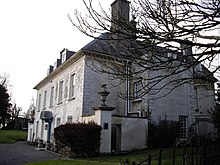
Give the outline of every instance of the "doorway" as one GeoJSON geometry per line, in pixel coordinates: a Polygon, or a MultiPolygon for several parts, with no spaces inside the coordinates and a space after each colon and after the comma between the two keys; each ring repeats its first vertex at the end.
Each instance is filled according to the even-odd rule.
{"type": "Polygon", "coordinates": [[[111,132],[112,130],[111,137],[111,151],[114,152],[120,152],[121,150],[121,125],[119,124],[112,124],[112,128],[111,132]]]}
{"type": "Polygon", "coordinates": [[[41,134],[40,139],[43,140],[44,136],[45,123],[43,119],[42,121],[41,130],[41,134]]]}

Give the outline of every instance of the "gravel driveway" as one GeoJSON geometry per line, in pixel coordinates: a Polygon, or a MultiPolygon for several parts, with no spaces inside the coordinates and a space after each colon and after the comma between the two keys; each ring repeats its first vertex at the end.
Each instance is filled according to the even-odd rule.
{"type": "Polygon", "coordinates": [[[57,159],[61,158],[59,156],[50,152],[46,151],[39,150],[35,149],[37,147],[28,144],[24,141],[20,141],[12,144],[0,144],[0,165],[20,165],[24,163],[35,162],[46,160],[57,159]]]}

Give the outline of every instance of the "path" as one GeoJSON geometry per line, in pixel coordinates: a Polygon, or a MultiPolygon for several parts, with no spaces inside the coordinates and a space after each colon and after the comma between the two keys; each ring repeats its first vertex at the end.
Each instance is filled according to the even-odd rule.
{"type": "Polygon", "coordinates": [[[12,144],[0,144],[0,164],[3,165],[20,165],[24,163],[35,162],[46,160],[55,159],[59,159],[59,155],[58,157],[57,155],[47,151],[45,151],[35,150],[36,146],[33,146],[28,144],[24,141],[20,141],[12,144]]]}

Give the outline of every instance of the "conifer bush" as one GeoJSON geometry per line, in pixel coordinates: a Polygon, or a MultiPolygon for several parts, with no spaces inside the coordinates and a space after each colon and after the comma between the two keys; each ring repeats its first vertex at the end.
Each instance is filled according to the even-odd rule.
{"type": "Polygon", "coordinates": [[[154,148],[162,148],[171,147],[174,143],[177,137],[178,139],[179,135],[179,131],[180,127],[179,126],[179,122],[175,121],[160,120],[159,124],[151,123],[149,123],[148,132],[148,139],[147,143],[149,147],[154,148]]]}
{"type": "Polygon", "coordinates": [[[90,157],[94,155],[98,150],[100,146],[100,141],[101,131],[102,127],[92,122],[89,123],[68,123],[60,126],[54,129],[54,135],[55,143],[57,150],[61,152],[66,155],[67,154],[63,152],[71,152],[72,156],[79,157],[79,156],[84,157],[90,157]]]}

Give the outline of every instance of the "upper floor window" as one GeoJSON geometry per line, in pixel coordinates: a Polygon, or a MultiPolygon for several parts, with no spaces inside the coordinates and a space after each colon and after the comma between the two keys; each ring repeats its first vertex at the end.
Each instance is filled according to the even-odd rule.
{"type": "Polygon", "coordinates": [[[134,98],[140,98],[141,94],[142,86],[142,82],[140,81],[138,81],[134,83],[133,86],[133,92],[134,98]]]}
{"type": "Polygon", "coordinates": [[[38,99],[38,111],[40,111],[41,105],[41,94],[39,94],[38,99]]]}
{"type": "Polygon", "coordinates": [[[44,110],[46,108],[47,98],[47,91],[44,91],[44,95],[43,108],[44,110]]]}
{"type": "Polygon", "coordinates": [[[61,103],[63,100],[64,86],[63,88],[64,84],[63,80],[61,80],[59,84],[59,88],[58,99],[58,103],[61,103]]]}
{"type": "Polygon", "coordinates": [[[54,98],[54,86],[51,87],[50,96],[50,106],[54,105],[53,104],[54,98]]]}
{"type": "Polygon", "coordinates": [[[75,94],[75,74],[71,74],[70,79],[70,83],[69,96],[70,99],[74,98],[75,94]]]}

